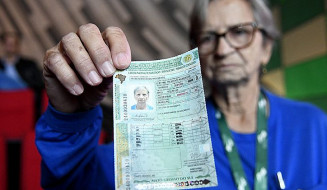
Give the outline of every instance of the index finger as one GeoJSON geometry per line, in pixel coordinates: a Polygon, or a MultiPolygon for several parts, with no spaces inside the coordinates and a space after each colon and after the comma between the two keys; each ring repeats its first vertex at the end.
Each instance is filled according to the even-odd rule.
{"type": "Polygon", "coordinates": [[[129,44],[126,37],[124,33],[120,28],[116,27],[109,27],[102,33],[102,37],[109,47],[111,54],[114,66],[118,69],[125,69],[130,65],[131,61],[131,52],[129,44]]]}

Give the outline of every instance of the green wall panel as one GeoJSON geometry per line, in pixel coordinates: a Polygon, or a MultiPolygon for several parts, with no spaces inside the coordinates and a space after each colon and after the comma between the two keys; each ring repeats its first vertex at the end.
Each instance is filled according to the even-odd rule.
{"type": "Polygon", "coordinates": [[[281,4],[283,0],[270,0],[268,1],[270,6],[280,5],[281,4]]]}
{"type": "Polygon", "coordinates": [[[320,96],[327,95],[327,55],[308,61],[300,63],[290,67],[285,68],[285,75],[286,95],[287,97],[299,99],[303,98],[307,98],[315,96],[320,96]]]}
{"type": "Polygon", "coordinates": [[[281,4],[281,21],[282,31],[285,32],[296,27],[297,26],[305,22],[322,13],[324,13],[324,0],[283,0],[281,4]]]}
{"type": "Polygon", "coordinates": [[[314,104],[319,107],[327,113],[327,96],[322,96],[320,97],[316,97],[308,98],[301,99],[299,100],[309,102],[313,104],[314,104]]]}
{"type": "Polygon", "coordinates": [[[276,41],[271,58],[267,66],[267,70],[269,71],[279,68],[281,65],[281,54],[280,41],[276,41]]]}

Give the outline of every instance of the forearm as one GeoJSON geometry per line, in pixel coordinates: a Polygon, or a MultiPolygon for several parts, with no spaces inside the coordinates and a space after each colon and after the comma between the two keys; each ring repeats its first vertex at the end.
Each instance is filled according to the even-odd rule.
{"type": "Polygon", "coordinates": [[[41,118],[37,124],[36,131],[36,144],[42,157],[42,185],[47,188],[69,187],[87,179],[92,183],[95,177],[90,177],[93,173],[97,173],[97,164],[96,151],[99,134],[101,128],[102,116],[102,112],[100,107],[97,107],[87,112],[75,114],[66,114],[58,112],[50,106],[46,112],[41,118]]]}

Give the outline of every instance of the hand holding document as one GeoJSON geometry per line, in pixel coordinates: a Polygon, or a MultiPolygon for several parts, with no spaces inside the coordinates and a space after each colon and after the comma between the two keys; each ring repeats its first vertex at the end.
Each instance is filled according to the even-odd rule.
{"type": "Polygon", "coordinates": [[[114,109],[115,175],[116,189],[185,189],[218,186],[215,167],[208,121],[198,53],[197,48],[181,55],[172,58],[161,60],[132,62],[129,68],[123,71],[117,71],[113,77],[114,85],[114,109]]]}

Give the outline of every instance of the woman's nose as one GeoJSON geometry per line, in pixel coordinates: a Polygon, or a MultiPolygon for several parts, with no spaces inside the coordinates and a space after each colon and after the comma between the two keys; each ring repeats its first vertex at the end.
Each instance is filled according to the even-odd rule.
{"type": "Polygon", "coordinates": [[[220,39],[219,37],[217,41],[218,45],[217,43],[217,49],[216,47],[215,53],[220,56],[223,56],[228,54],[235,50],[229,43],[226,39],[225,37],[220,37],[220,39]]]}

